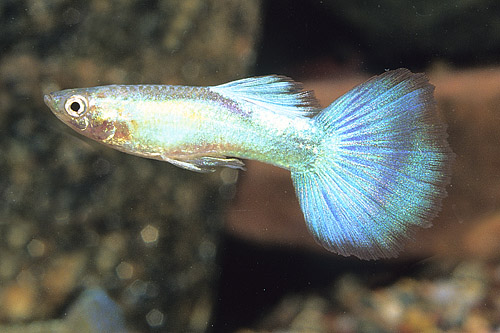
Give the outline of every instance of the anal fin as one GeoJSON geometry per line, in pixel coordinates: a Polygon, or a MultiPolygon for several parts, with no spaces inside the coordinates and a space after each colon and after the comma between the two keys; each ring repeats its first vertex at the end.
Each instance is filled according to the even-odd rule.
{"type": "Polygon", "coordinates": [[[215,156],[183,157],[184,158],[177,157],[173,157],[165,155],[161,155],[161,159],[174,165],[178,167],[186,169],[192,171],[203,173],[214,172],[217,167],[226,167],[236,169],[246,170],[243,162],[239,159],[235,158],[231,158],[223,156],[215,156]]]}

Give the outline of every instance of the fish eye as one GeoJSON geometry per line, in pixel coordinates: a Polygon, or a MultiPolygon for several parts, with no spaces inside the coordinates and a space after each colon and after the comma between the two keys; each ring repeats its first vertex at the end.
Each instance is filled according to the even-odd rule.
{"type": "Polygon", "coordinates": [[[68,114],[73,117],[77,118],[83,115],[86,111],[88,107],[86,98],[80,95],[74,95],[67,99],[65,103],[65,109],[68,114]]]}

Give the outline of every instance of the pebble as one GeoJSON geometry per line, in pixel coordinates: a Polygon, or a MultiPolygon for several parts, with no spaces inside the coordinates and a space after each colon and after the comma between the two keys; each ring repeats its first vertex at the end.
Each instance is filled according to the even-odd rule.
{"type": "MultiPolygon", "coordinates": [[[[404,277],[386,286],[371,288],[362,281],[370,281],[365,277],[351,274],[342,276],[334,283],[332,296],[328,297],[310,293],[288,295],[273,309],[269,311],[267,316],[255,324],[251,332],[284,331],[337,332],[439,332],[443,331],[460,332],[491,332],[500,328],[500,318],[498,311],[500,300],[499,294],[500,284],[498,277],[499,258],[495,262],[467,261],[457,263],[452,270],[443,270],[440,275],[431,278],[404,277]]],[[[425,270],[418,275],[425,276],[429,274],[425,270]]],[[[428,267],[431,274],[435,274],[432,267],[428,267]]]]}

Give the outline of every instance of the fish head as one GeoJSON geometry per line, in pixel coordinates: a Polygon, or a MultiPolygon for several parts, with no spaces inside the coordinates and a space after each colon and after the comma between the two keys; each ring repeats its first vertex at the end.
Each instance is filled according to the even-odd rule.
{"type": "Polygon", "coordinates": [[[96,87],[92,88],[86,88],[70,89],[49,93],[44,96],[44,102],[60,120],[78,132],[96,141],[111,144],[117,144],[113,141],[117,138],[123,139],[128,132],[122,123],[118,126],[117,117],[118,109],[112,105],[104,92],[104,87],[96,87]],[[117,131],[117,126],[120,132],[115,138],[117,131]]]}

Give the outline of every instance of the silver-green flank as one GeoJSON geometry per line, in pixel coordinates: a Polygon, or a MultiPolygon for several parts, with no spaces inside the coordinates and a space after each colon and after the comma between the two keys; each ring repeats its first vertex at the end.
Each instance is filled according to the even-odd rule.
{"type": "Polygon", "coordinates": [[[122,151],[137,155],[166,161],[194,171],[213,171],[216,166],[243,168],[243,163],[233,157],[259,160],[288,169],[300,168],[312,156],[310,150],[316,149],[323,133],[305,116],[319,107],[311,92],[302,92],[300,86],[282,77],[272,76],[255,79],[247,79],[216,87],[197,87],[150,85],[123,86],[115,85],[81,89],[71,89],[45,95],[46,102],[60,119],[88,137],[122,151]],[[247,89],[239,94],[238,89],[247,89]]]}

